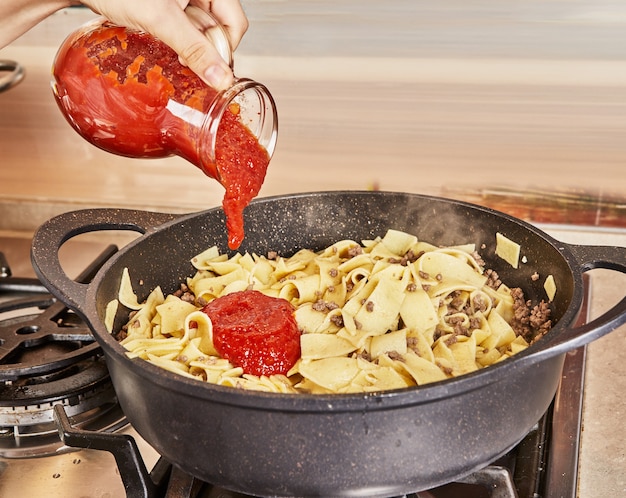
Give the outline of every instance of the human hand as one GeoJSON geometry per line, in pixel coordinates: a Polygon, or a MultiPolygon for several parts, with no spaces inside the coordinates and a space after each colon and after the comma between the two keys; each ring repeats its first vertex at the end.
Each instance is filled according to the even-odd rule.
{"type": "Polygon", "coordinates": [[[208,84],[217,89],[224,89],[231,85],[233,80],[233,73],[227,62],[222,59],[217,50],[201,31],[195,27],[184,11],[186,7],[192,5],[212,14],[224,28],[229,38],[231,49],[235,50],[248,27],[248,21],[239,0],[80,0],[83,4],[116,24],[145,31],[157,37],[177,52],[182,63],[186,65],[208,84]]]}

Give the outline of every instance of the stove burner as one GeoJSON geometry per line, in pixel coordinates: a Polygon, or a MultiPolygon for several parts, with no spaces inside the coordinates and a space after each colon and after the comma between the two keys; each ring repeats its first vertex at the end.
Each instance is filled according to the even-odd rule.
{"type": "MultiPolygon", "coordinates": [[[[119,407],[102,353],[88,327],[79,317],[50,295],[42,293],[43,286],[35,279],[13,278],[5,259],[1,258],[0,290],[19,295],[0,303],[0,414],[0,457],[25,457],[49,455],[58,452],[63,444],[59,441],[52,408],[57,404],[62,404],[78,426],[97,431],[110,431],[119,429],[127,423],[119,407]],[[25,293],[37,295],[20,296],[25,293]]],[[[110,245],[76,280],[83,282],[89,281],[106,260],[118,249],[110,245]]]]}
{"type": "Polygon", "coordinates": [[[26,311],[33,308],[44,309],[40,313],[24,315],[6,319],[0,322],[0,380],[12,382],[27,379],[32,382],[36,377],[42,381],[48,376],[55,378],[55,373],[84,359],[95,356],[99,348],[87,326],[80,318],[51,296],[43,295],[9,301],[0,305],[0,314],[12,311],[22,310],[26,311]]]}

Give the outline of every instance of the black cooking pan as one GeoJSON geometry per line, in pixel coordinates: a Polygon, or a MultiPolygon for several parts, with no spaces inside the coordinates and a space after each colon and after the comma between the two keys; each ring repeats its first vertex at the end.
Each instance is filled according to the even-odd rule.
{"type": "MultiPolygon", "coordinates": [[[[46,286],[88,322],[104,351],[120,404],[135,429],[164,457],[196,477],[233,490],[260,496],[392,496],[430,488],[470,473],[499,457],[519,442],[550,405],[559,381],[565,352],[588,343],[626,322],[626,297],[605,314],[585,326],[573,328],[583,300],[582,273],[593,268],[609,268],[626,274],[626,248],[577,246],[561,243],[529,224],[493,210],[461,202],[411,194],[375,192],[325,192],[259,199],[246,208],[246,238],[240,250],[264,254],[273,249],[286,256],[303,247],[317,249],[346,238],[358,240],[382,236],[390,228],[411,232],[423,240],[445,245],[476,243],[488,267],[496,269],[505,283],[523,288],[528,299],[538,301],[545,297],[543,278],[552,273],[558,286],[552,309],[556,324],[550,332],[527,350],[506,361],[471,374],[421,387],[370,394],[330,395],[280,395],[238,390],[187,379],[138,359],[131,360],[103,325],[106,304],[116,297],[123,268],[128,267],[141,300],[157,285],[172,293],[194,270],[189,262],[194,255],[215,244],[227,252],[223,213],[220,208],[183,216],[117,209],[87,210],[61,215],[45,223],[34,236],[32,255],[35,270],[46,286]],[[88,285],[75,283],[64,274],[58,260],[58,248],[72,236],[89,231],[129,229],[144,234],[117,253],[88,285]],[[496,231],[521,244],[525,263],[516,270],[494,254],[496,231]],[[530,277],[535,271],[542,277],[536,281],[530,277]]],[[[119,316],[116,328],[127,318],[119,316]]]]}

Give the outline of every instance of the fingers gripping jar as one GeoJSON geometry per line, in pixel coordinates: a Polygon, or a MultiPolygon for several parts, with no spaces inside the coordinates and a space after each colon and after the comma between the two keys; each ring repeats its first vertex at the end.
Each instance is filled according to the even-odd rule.
{"type": "MultiPolygon", "coordinates": [[[[159,158],[176,155],[184,158],[221,183],[226,189],[223,205],[226,214],[230,248],[237,248],[243,239],[243,209],[259,192],[277,140],[277,113],[274,101],[266,86],[246,78],[236,78],[230,88],[219,91],[207,85],[194,73],[180,62],[178,56],[171,48],[149,34],[115,25],[104,19],[98,19],[82,27],[68,37],[61,46],[54,61],[52,88],[59,107],[72,127],[87,141],[108,152],[134,158],[159,158]]],[[[188,7],[187,14],[194,24],[209,37],[224,59],[232,66],[232,53],[225,31],[210,15],[194,7],[188,7]]]]}

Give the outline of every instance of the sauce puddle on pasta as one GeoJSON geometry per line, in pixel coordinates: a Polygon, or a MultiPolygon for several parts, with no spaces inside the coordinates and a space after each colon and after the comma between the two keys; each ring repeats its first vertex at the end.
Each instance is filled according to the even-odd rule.
{"type": "Polygon", "coordinates": [[[300,357],[300,332],[294,316],[294,308],[287,300],[268,296],[258,291],[246,290],[224,295],[209,302],[202,310],[210,318],[212,325],[212,339],[215,349],[221,357],[242,368],[244,374],[260,376],[266,375],[287,374],[300,357]]]}

